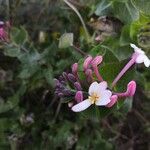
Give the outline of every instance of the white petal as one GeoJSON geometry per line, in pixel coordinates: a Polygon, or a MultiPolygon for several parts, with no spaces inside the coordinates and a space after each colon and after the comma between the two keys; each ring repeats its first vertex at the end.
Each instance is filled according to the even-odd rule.
{"type": "Polygon", "coordinates": [[[150,59],[146,56],[145,55],[144,62],[145,66],[148,67],[150,66],[150,59]]]}
{"type": "Polygon", "coordinates": [[[99,83],[99,86],[101,90],[106,90],[107,86],[107,82],[105,81],[101,81],[103,82],[99,83]]]}
{"type": "Polygon", "coordinates": [[[90,100],[88,99],[85,100],[77,104],[72,107],[72,111],[77,112],[83,111],[84,110],[88,108],[91,104],[90,100]]]}
{"type": "Polygon", "coordinates": [[[92,95],[92,93],[97,93],[98,90],[99,92],[99,84],[96,82],[94,82],[90,85],[89,90],[89,95],[92,95]]]}
{"type": "Polygon", "coordinates": [[[143,51],[134,44],[131,43],[130,45],[134,50],[136,52],[140,54],[145,54],[145,52],[143,51]]]}
{"type": "Polygon", "coordinates": [[[143,63],[144,61],[145,55],[139,55],[136,59],[136,63],[143,63]]]}
{"type": "Polygon", "coordinates": [[[112,94],[112,92],[108,90],[106,90],[102,92],[101,95],[100,99],[98,100],[97,100],[95,104],[99,106],[104,106],[108,104],[108,102],[109,104],[111,100],[110,99],[110,98],[112,94]]]}

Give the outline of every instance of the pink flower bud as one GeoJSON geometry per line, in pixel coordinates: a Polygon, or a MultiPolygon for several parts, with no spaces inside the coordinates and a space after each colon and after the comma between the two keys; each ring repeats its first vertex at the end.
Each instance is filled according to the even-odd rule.
{"type": "Polygon", "coordinates": [[[99,65],[102,61],[103,60],[102,56],[97,56],[93,59],[92,64],[94,66],[95,66],[99,65]]]}
{"type": "Polygon", "coordinates": [[[74,85],[77,91],[78,90],[82,90],[81,85],[79,82],[75,82],[74,85]]]}
{"type": "Polygon", "coordinates": [[[111,107],[117,102],[118,96],[116,95],[112,95],[110,99],[111,100],[110,103],[109,103],[105,106],[109,108],[111,107]]]}
{"type": "Polygon", "coordinates": [[[72,73],[76,76],[77,75],[78,67],[78,63],[74,63],[72,66],[72,73]]]}
{"type": "Polygon", "coordinates": [[[136,89],[136,82],[134,81],[130,81],[127,86],[127,96],[128,96],[132,97],[135,93],[136,89]]]}
{"type": "Polygon", "coordinates": [[[83,64],[83,69],[85,72],[88,68],[88,67],[90,64],[93,58],[90,56],[88,56],[85,60],[83,64]]]}
{"type": "Polygon", "coordinates": [[[77,91],[75,97],[75,101],[76,99],[77,103],[81,103],[79,102],[83,101],[83,95],[82,91],[77,91]]]}
{"type": "Polygon", "coordinates": [[[127,86],[127,88],[126,92],[122,93],[113,93],[119,97],[131,97],[135,94],[136,88],[136,82],[134,81],[130,81],[127,86]]]}

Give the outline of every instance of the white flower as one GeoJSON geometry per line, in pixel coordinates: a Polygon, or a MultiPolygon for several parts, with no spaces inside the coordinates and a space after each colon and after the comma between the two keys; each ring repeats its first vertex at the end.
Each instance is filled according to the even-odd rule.
{"type": "Polygon", "coordinates": [[[135,63],[144,63],[145,66],[148,67],[150,66],[150,60],[146,55],[144,51],[143,51],[135,45],[134,44],[130,44],[130,45],[134,50],[137,55],[138,53],[138,55],[135,61],[137,62],[135,63]]]}
{"type": "Polygon", "coordinates": [[[98,106],[105,106],[110,102],[110,98],[112,94],[112,92],[106,89],[107,87],[107,83],[104,81],[100,83],[94,82],[90,85],[88,93],[89,93],[89,95],[88,99],[85,100],[77,104],[72,107],[72,111],[77,112],[78,112],[82,111],[86,109],[93,104],[94,104],[98,106]]]}

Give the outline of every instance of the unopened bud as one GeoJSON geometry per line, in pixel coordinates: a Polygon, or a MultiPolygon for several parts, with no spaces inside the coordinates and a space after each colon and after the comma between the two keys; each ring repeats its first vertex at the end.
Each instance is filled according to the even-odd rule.
{"type": "Polygon", "coordinates": [[[127,86],[127,92],[128,96],[132,97],[135,93],[136,89],[136,82],[134,81],[130,81],[127,86]]]}
{"type": "Polygon", "coordinates": [[[90,56],[88,56],[85,60],[83,64],[83,69],[84,71],[88,69],[88,67],[91,62],[93,58],[90,56]]]}
{"type": "Polygon", "coordinates": [[[75,97],[75,99],[77,102],[78,103],[82,101],[83,101],[83,95],[82,91],[77,91],[75,97]]]}

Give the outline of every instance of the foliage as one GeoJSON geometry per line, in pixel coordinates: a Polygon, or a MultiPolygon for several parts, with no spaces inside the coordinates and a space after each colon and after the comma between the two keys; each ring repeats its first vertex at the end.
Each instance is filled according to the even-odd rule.
{"type": "MultiPolygon", "coordinates": [[[[129,43],[134,43],[138,45],[147,53],[150,54],[150,36],[149,32],[150,6],[150,2],[141,0],[108,0],[94,1],[78,0],[74,2],[70,0],[79,11],[87,25],[93,14],[101,17],[105,15],[119,19],[123,24],[120,32],[114,36],[110,36],[100,43],[95,42],[93,37],[95,31],[88,28],[90,35],[90,41],[85,33],[78,17],[63,1],[44,0],[44,1],[37,0],[25,1],[18,0],[9,2],[5,1],[0,1],[0,13],[5,21],[10,19],[11,27],[9,32],[10,42],[0,42],[0,49],[0,111],[0,149],[24,150],[70,149],[84,150],[91,149],[96,150],[100,148],[105,150],[109,150],[117,149],[122,143],[118,146],[117,139],[123,134],[118,129],[119,125],[123,123],[127,118],[127,112],[132,110],[132,100],[126,99],[123,106],[123,102],[116,104],[116,110],[113,108],[109,110],[100,110],[97,118],[90,112],[79,114],[73,113],[66,104],[62,104],[62,99],[58,99],[54,94],[54,78],[56,78],[65,71],[70,71],[72,63],[79,62],[83,62],[83,55],[74,49],[73,45],[80,48],[87,54],[94,56],[101,54],[104,58],[104,63],[100,70],[105,79],[110,84],[120,70],[125,64],[132,53],[129,43]],[[87,113],[89,118],[85,117],[87,113]]],[[[135,79],[145,93],[142,95],[144,106],[148,103],[147,97],[149,97],[150,77],[149,71],[140,66],[136,68],[132,68],[119,82],[115,90],[124,91],[129,81],[135,79]]],[[[143,135],[148,134],[149,125],[147,121],[143,128],[143,135]]],[[[144,107],[143,114],[147,114],[147,107],[144,107]]],[[[144,149],[148,148],[146,143],[144,149]]]]}

